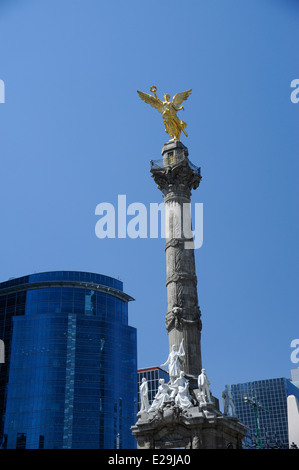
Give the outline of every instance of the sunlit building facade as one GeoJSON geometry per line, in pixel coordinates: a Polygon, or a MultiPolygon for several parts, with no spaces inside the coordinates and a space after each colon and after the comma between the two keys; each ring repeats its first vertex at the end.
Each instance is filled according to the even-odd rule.
{"type": "Polygon", "coordinates": [[[0,443],[2,448],[54,449],[109,448],[134,448],[136,444],[130,430],[135,421],[137,409],[137,348],[136,329],[128,325],[128,302],[133,299],[123,292],[123,284],[119,280],[99,274],[70,271],[57,271],[30,275],[0,283],[0,337],[5,343],[5,363],[0,365],[0,443]]]}

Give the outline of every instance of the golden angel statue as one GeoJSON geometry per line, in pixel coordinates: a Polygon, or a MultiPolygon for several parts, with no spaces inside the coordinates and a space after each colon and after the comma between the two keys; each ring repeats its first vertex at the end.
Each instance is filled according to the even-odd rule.
{"type": "Polygon", "coordinates": [[[165,127],[165,132],[168,133],[173,140],[180,140],[181,131],[187,137],[188,135],[185,130],[187,125],[186,123],[178,118],[176,113],[181,110],[184,110],[184,106],[181,106],[182,102],[188,98],[192,91],[191,89],[184,92],[178,93],[174,96],[172,102],[170,100],[170,95],[165,93],[164,97],[164,101],[161,101],[156,94],[157,88],[156,86],[152,86],[150,90],[155,96],[139,91],[137,92],[142,100],[154,107],[161,113],[164,121],[165,127]]]}

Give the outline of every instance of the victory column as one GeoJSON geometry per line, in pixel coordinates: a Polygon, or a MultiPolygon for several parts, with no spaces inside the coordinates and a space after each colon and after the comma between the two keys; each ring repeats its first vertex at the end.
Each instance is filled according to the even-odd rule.
{"type": "Polygon", "coordinates": [[[178,118],[177,112],[184,109],[182,103],[191,95],[191,89],[175,95],[171,102],[168,94],[164,94],[164,102],[157,97],[157,87],[153,86],[149,89],[153,95],[138,91],[140,98],[158,110],[162,115],[166,132],[172,138],[162,147],[162,160],[151,161],[151,174],[163,196],[165,205],[166,239],[165,249],[166,255],[166,271],[167,309],[165,321],[169,340],[169,357],[161,367],[168,366],[170,380],[168,384],[161,383],[152,405],[138,413],[139,419],[131,429],[137,440],[138,448],[143,449],[190,448],[241,448],[242,440],[246,433],[236,417],[225,416],[219,411],[218,400],[211,396],[209,388],[210,383],[205,371],[202,367],[201,352],[201,313],[198,303],[193,237],[191,227],[191,191],[198,187],[202,178],[200,169],[191,163],[188,157],[188,149],[180,140],[181,132],[188,136],[186,130],[187,124],[178,118]]]}

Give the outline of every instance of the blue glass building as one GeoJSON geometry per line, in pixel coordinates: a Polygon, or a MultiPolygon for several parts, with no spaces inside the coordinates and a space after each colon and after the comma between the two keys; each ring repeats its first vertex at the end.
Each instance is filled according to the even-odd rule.
{"type": "Polygon", "coordinates": [[[244,398],[248,397],[256,401],[261,407],[258,408],[258,425],[260,432],[261,448],[269,448],[274,447],[285,448],[289,448],[287,397],[294,394],[299,402],[299,389],[286,378],[275,378],[264,380],[235,384],[231,385],[232,396],[236,411],[239,421],[248,426],[253,444],[257,446],[258,438],[258,432],[254,409],[253,405],[245,401],[244,398]]]}
{"type": "Polygon", "coordinates": [[[69,271],[59,271],[34,274],[0,283],[0,338],[5,342],[5,363],[0,365],[0,443],[2,448],[54,449],[109,448],[135,448],[135,439],[131,434],[130,428],[136,421],[137,405],[137,346],[136,329],[128,325],[128,302],[133,299],[123,292],[123,285],[121,281],[99,274],[69,271]]]}

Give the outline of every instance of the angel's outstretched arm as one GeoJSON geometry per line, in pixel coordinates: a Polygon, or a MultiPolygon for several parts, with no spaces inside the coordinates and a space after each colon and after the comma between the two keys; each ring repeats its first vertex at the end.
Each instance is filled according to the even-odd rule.
{"type": "Polygon", "coordinates": [[[170,361],[170,357],[169,355],[167,361],[163,364],[161,364],[161,367],[163,367],[167,365],[170,361]]]}
{"type": "Polygon", "coordinates": [[[182,106],[178,108],[173,104],[173,106],[176,112],[177,111],[184,110],[184,106],[182,106]]]}
{"type": "Polygon", "coordinates": [[[156,91],[156,87],[151,87],[151,91],[153,92],[155,97],[160,104],[162,105],[163,103],[159,98],[157,95],[156,91]]]}

